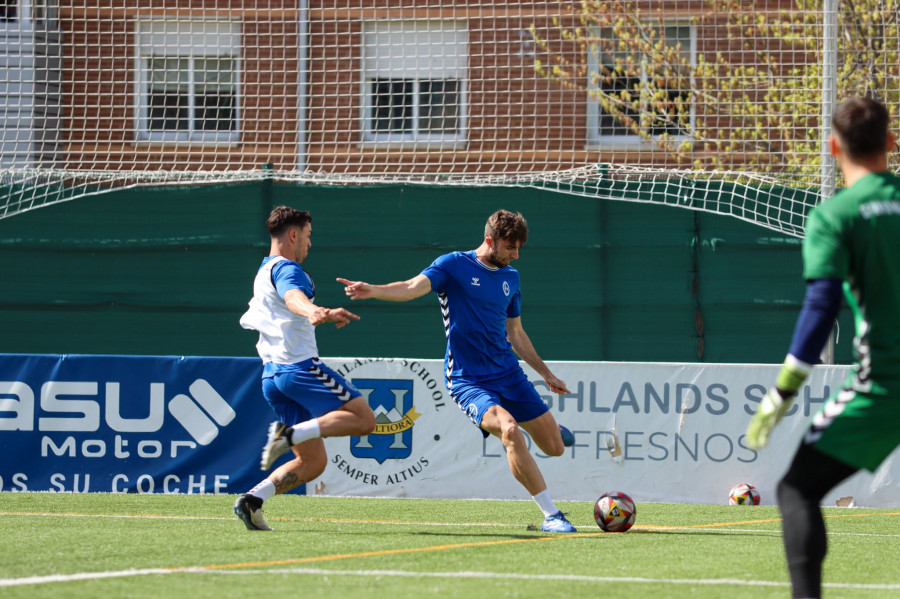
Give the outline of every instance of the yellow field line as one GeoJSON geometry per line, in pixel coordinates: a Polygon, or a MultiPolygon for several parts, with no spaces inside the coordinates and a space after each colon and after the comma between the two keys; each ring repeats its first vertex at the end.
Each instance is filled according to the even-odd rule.
{"type": "Polygon", "coordinates": [[[684,530],[695,529],[724,527],[776,522],[780,522],[782,518],[765,519],[744,521],[713,523],[709,523],[692,525],[670,526],[636,525],[632,528],[635,530],[648,531],[684,530]]]}
{"type": "Polygon", "coordinates": [[[878,516],[900,516],[900,512],[887,512],[885,513],[879,513],[873,514],[869,513],[853,514],[840,514],[824,515],[824,518],[853,518],[857,517],[878,516]]]}
{"type": "MultiPolygon", "coordinates": [[[[782,518],[772,518],[770,519],[765,519],[742,521],[715,523],[698,524],[694,525],[670,526],[636,525],[632,528],[644,531],[653,531],[698,529],[766,523],[780,522],[782,518]]],[[[900,512],[888,512],[884,513],[837,514],[823,515],[824,518],[855,518],[881,516],[900,516],[900,512]]]]}
{"type": "MultiPolygon", "coordinates": [[[[213,570],[310,563],[358,558],[430,552],[464,548],[482,547],[541,541],[548,541],[577,538],[594,537],[616,533],[599,532],[581,533],[523,539],[514,539],[439,545],[427,547],[382,550],[345,554],[339,554],[311,557],[269,561],[212,565],[201,568],[213,570]]],[[[643,526],[634,528],[642,531],[667,530],[678,530],[733,526],[738,525],[780,522],[780,518],[690,525],[675,527],[661,527],[643,526]]],[[[899,516],[900,512],[891,513],[831,515],[827,517],[899,516]]]]}
{"type": "Polygon", "coordinates": [[[213,570],[220,569],[240,568],[308,563],[357,558],[430,552],[464,548],[481,547],[500,545],[576,538],[593,537],[609,533],[595,532],[597,533],[583,533],[567,534],[558,536],[538,537],[523,539],[513,539],[438,545],[434,546],[413,548],[397,549],[320,556],[267,561],[238,563],[203,566],[200,568],[213,570]]]}
{"type": "MultiPolygon", "coordinates": [[[[188,570],[217,570],[301,564],[359,558],[431,552],[456,549],[568,539],[595,537],[614,533],[599,532],[580,533],[519,539],[511,539],[438,545],[425,547],[390,549],[383,550],[264,561],[218,564],[188,568],[171,568],[173,572],[188,570]]],[[[635,530],[646,532],[669,530],[686,530],[778,522],[780,518],[763,519],[678,526],[635,526],[635,530]]],[[[398,521],[342,520],[333,520],[314,518],[291,520],[315,520],[339,522],[372,523],[386,522],[392,524],[416,525],[422,523],[398,521]]],[[[0,515],[48,515],[71,516],[91,516],[110,517],[110,515],[73,513],[43,514],[24,512],[0,512],[0,515]]],[[[886,516],[900,516],[900,512],[881,513],[841,514],[826,515],[827,518],[886,516]]],[[[202,519],[206,517],[139,514],[118,515],[118,517],[151,518],[171,518],[202,519]]]]}

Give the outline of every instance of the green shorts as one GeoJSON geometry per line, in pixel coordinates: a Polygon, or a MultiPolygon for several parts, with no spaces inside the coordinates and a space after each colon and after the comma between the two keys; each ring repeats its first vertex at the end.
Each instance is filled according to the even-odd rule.
{"type": "Polygon", "coordinates": [[[900,443],[900,392],[888,389],[871,381],[861,382],[854,373],[845,382],[842,388],[829,398],[811,421],[804,442],[829,455],[853,467],[874,471],[900,443]]]}

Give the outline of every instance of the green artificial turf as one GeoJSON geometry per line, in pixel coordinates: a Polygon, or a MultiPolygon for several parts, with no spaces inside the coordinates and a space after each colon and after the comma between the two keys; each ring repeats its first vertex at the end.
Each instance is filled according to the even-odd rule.
{"type": "MultiPolygon", "coordinates": [[[[590,503],[558,503],[580,531],[571,535],[540,533],[540,512],[532,502],[277,496],[265,504],[266,517],[274,532],[250,532],[231,513],[234,496],[192,495],[0,493],[0,597],[131,598],[188,597],[192,599],[236,597],[335,598],[436,598],[495,599],[513,597],[595,599],[599,596],[638,598],[789,597],[777,509],[769,506],[722,506],[671,504],[638,504],[635,528],[623,534],[601,533],[592,520],[590,503]]],[[[900,575],[896,567],[895,549],[900,531],[900,510],[826,508],[830,553],[825,565],[825,593],[827,598],[900,596],[900,575]]]]}

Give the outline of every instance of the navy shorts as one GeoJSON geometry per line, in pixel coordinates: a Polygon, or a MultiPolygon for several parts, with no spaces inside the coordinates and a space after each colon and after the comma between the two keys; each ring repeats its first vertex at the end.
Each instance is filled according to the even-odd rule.
{"type": "MultiPolygon", "coordinates": [[[[517,422],[527,422],[547,413],[549,409],[521,368],[518,373],[512,376],[488,381],[474,381],[461,378],[452,378],[447,386],[451,397],[472,422],[480,428],[483,416],[491,406],[498,405],[510,413],[517,422]]],[[[487,437],[488,433],[482,430],[482,434],[487,437]]]]}
{"type": "Polygon", "coordinates": [[[348,401],[362,395],[357,389],[340,375],[316,357],[296,364],[275,366],[276,370],[271,376],[267,373],[262,380],[263,395],[280,421],[290,425],[312,419],[341,408],[348,401]]]}

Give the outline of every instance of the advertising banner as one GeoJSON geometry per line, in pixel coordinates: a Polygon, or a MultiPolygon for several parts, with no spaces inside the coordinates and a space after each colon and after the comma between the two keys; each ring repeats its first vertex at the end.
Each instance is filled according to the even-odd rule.
{"type": "MultiPolygon", "coordinates": [[[[726,503],[731,486],[747,482],[757,487],[765,504],[775,504],[775,485],[786,470],[809,419],[849,374],[849,367],[817,366],[788,415],[775,431],[768,447],[758,453],[747,446],[744,433],[761,397],[774,380],[780,366],[550,362],[552,371],[566,382],[571,395],[554,395],[534,372],[524,367],[558,421],[574,432],[577,443],[558,458],[543,455],[535,445],[530,447],[555,499],[592,501],[605,492],[620,489],[639,501],[711,503],[726,503]]],[[[365,438],[326,439],[331,464],[316,482],[315,492],[331,495],[521,499],[529,498],[509,470],[503,446],[496,437],[485,438],[456,407],[444,388],[441,360],[332,359],[328,362],[362,391],[376,412],[379,423],[375,433],[365,438]]],[[[851,496],[853,504],[874,507],[900,506],[897,457],[893,454],[876,474],[858,473],[826,497],[826,505],[851,496]]]]}
{"type": "MultiPolygon", "coordinates": [[[[272,415],[260,392],[261,365],[258,359],[157,357],[0,355],[0,449],[5,457],[0,464],[0,491],[183,493],[241,493],[266,476],[259,468],[259,456],[272,415]]],[[[549,365],[573,393],[554,395],[533,371],[525,369],[558,421],[573,431],[577,442],[560,457],[547,457],[525,436],[555,500],[593,501],[605,491],[626,491],[638,502],[724,503],[733,485],[746,482],[758,487],[764,504],[775,504],[775,485],[785,471],[809,419],[849,374],[849,367],[818,366],[765,450],[757,452],[748,448],[743,431],[780,366],[556,362],[549,365]]],[[[376,430],[368,436],[325,439],[329,462],[324,473],[305,489],[309,494],[405,497],[529,499],[510,473],[504,448],[497,438],[483,436],[447,395],[440,360],[356,358],[324,358],[325,362],[357,386],[376,414],[376,430]]],[[[900,467],[894,454],[875,474],[859,473],[825,497],[826,506],[842,498],[858,506],[891,507],[900,505],[900,467]]]]}
{"type": "Polygon", "coordinates": [[[0,491],[21,491],[180,493],[236,493],[248,490],[265,475],[259,470],[259,455],[273,414],[262,397],[260,382],[262,367],[259,359],[53,355],[0,355],[0,448],[4,457],[0,464],[0,491]]]}

